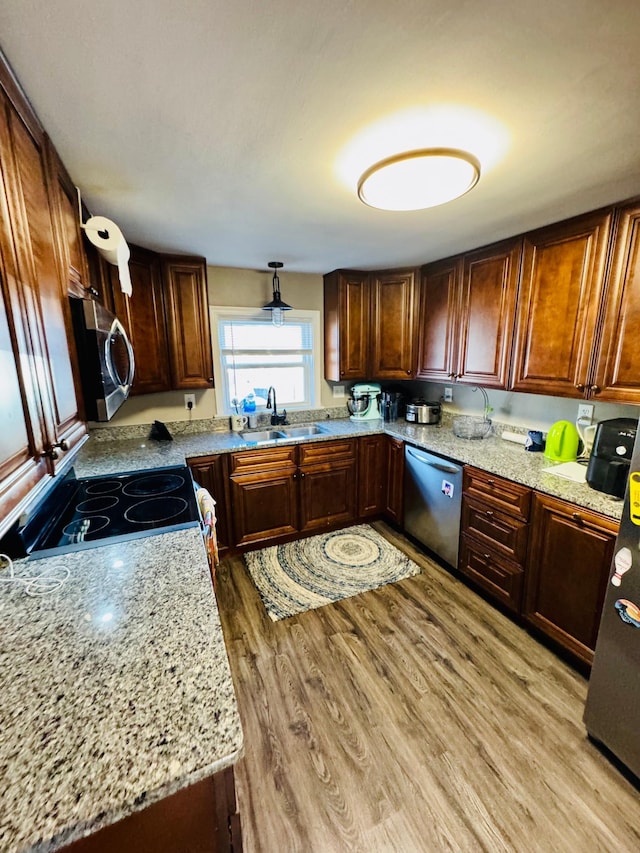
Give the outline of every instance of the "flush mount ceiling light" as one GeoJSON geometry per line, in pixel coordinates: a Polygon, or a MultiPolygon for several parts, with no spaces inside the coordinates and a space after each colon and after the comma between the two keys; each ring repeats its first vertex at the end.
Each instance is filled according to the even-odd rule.
{"type": "Polygon", "coordinates": [[[474,156],[463,150],[451,148],[423,148],[402,153],[384,159],[374,164],[363,173],[358,182],[358,195],[361,201],[369,206],[383,210],[406,211],[423,209],[443,204],[463,195],[475,186],[480,176],[480,163],[474,156]]]}
{"type": "Polygon", "coordinates": [[[282,326],[284,322],[284,316],[283,311],[292,310],[293,307],[282,301],[280,291],[280,283],[277,271],[283,267],[283,262],[272,261],[267,265],[274,270],[273,275],[273,297],[272,301],[263,306],[263,310],[272,311],[272,322],[274,326],[282,326]]]}

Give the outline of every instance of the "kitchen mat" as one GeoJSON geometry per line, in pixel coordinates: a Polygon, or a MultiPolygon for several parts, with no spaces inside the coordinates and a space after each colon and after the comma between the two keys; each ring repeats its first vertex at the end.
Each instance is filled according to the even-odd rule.
{"type": "Polygon", "coordinates": [[[277,621],[418,574],[421,568],[368,525],[363,524],[244,554],[245,562],[270,618],[277,621]]]}

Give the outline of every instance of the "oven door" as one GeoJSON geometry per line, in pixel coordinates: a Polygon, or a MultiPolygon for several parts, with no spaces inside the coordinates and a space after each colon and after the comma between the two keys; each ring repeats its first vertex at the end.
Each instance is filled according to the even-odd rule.
{"type": "Polygon", "coordinates": [[[108,421],[127,398],[133,381],[135,366],[134,353],[125,329],[120,321],[97,301],[89,299],[83,300],[71,298],[71,302],[79,359],[86,414],[89,420],[108,421]]]}

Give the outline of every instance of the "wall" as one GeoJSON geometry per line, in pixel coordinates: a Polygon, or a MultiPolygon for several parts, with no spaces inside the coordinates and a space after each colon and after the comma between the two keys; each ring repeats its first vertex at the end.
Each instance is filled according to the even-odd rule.
{"type": "MultiPolygon", "coordinates": [[[[207,270],[210,305],[260,307],[272,299],[272,272],[210,266],[207,270]]],[[[150,423],[154,420],[170,422],[189,419],[189,414],[184,407],[184,392],[168,392],[130,398],[108,424],[118,426],[150,423]]],[[[289,273],[284,270],[280,277],[281,294],[284,301],[300,309],[323,311],[323,285],[322,276],[318,274],[289,273]]],[[[193,419],[207,419],[216,416],[215,392],[210,388],[195,392],[196,405],[192,415],[193,419]]],[[[346,413],[346,397],[334,398],[331,385],[323,379],[321,386],[321,406],[328,407],[344,404],[346,413]]],[[[323,341],[319,346],[322,353],[323,341]]]]}
{"type": "MultiPolygon", "coordinates": [[[[488,393],[494,421],[546,431],[557,420],[576,421],[578,401],[546,396],[489,390],[488,393]]],[[[259,307],[271,300],[271,272],[209,266],[208,271],[209,303],[213,305],[259,307]]],[[[155,419],[171,422],[190,419],[184,407],[183,392],[170,392],[130,398],[108,425],[126,425],[151,423],[155,419]]],[[[284,271],[281,276],[282,299],[297,308],[322,311],[323,297],[322,275],[288,273],[284,271]]],[[[453,384],[454,403],[444,405],[451,412],[482,413],[483,404],[482,396],[465,386],[453,384]]],[[[414,381],[382,384],[401,391],[409,397],[420,396],[428,400],[440,400],[444,392],[444,385],[414,381]]],[[[595,402],[594,421],[617,417],[639,417],[638,407],[595,402]]],[[[206,419],[215,416],[215,394],[212,389],[196,391],[196,407],[193,412],[193,419],[206,419]]],[[[346,403],[344,396],[337,399],[332,396],[332,384],[322,380],[321,401],[323,408],[346,403]]]]}

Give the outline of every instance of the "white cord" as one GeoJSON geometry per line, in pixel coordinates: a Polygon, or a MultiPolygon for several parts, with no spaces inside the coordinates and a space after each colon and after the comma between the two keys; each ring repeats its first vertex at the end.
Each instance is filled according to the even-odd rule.
{"type": "Polygon", "coordinates": [[[54,570],[55,574],[48,573],[46,569],[38,574],[23,576],[16,576],[11,558],[4,554],[0,554],[0,570],[7,569],[9,574],[8,578],[0,575],[0,583],[9,583],[24,584],[24,590],[26,594],[32,597],[47,595],[54,592],[59,589],[68,578],[70,573],[66,567],[60,567],[54,570]]]}

